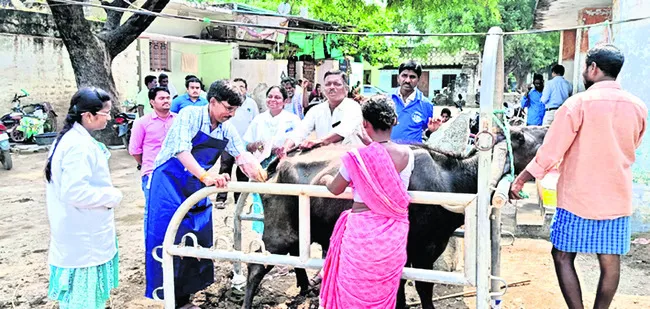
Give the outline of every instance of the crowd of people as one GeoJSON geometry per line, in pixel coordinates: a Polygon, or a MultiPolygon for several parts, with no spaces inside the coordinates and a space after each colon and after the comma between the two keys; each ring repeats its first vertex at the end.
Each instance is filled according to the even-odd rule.
{"type": "MultiPolygon", "coordinates": [[[[165,232],[174,212],[191,194],[206,186],[227,187],[235,164],[237,181],[266,181],[265,167],[276,158],[282,159],[297,149],[307,150],[332,144],[343,144],[357,146],[342,157],[342,167],[334,174],[320,179],[332,194],[340,194],[353,183],[354,203],[352,209],[342,213],[335,228],[322,272],[320,304],[324,308],[394,308],[399,283],[406,256],[409,196],[407,191],[414,166],[414,154],[408,144],[419,143],[452,117],[450,109],[442,109],[440,118],[434,116],[434,104],[416,87],[423,72],[418,62],[408,60],[398,67],[398,87],[392,94],[373,96],[361,104],[352,98],[346,73],[335,70],[325,73],[322,86],[316,85],[309,91],[309,81],[284,80],[266,91],[266,111],[260,112],[257,104],[248,94],[248,82],[242,78],[214,81],[204,95],[201,81],[193,75],[185,79],[186,93],[180,95],[170,88],[167,75],[145,77],[147,102],[142,99],[145,114],[134,123],[128,150],[140,167],[142,190],[145,197],[144,223],[146,288],[143,292],[149,299],[162,284],[162,266],[151,254],[160,250],[165,232]]],[[[552,125],[535,159],[513,184],[512,197],[516,199],[524,183],[533,178],[539,179],[562,159],[558,212],[552,226],[553,255],[562,292],[571,308],[581,308],[581,294],[573,262],[577,252],[598,253],[603,273],[595,302],[605,309],[611,301],[618,283],[619,257],[629,251],[631,202],[631,163],[645,129],[646,109],[642,102],[621,89],[615,79],[623,64],[623,55],[614,46],[596,47],[588,53],[583,75],[588,91],[568,98],[571,88],[562,77],[564,71],[559,65],[553,69],[555,77],[544,88],[542,79],[535,75],[535,88],[524,97],[529,107],[529,119],[552,125]],[[594,169],[601,160],[616,168],[594,169]],[[538,102],[543,102],[545,114],[541,118],[538,102]]],[[[72,98],[64,126],[51,150],[45,170],[51,236],[49,257],[50,275],[49,298],[59,301],[61,308],[104,308],[112,290],[118,285],[119,257],[113,209],[120,204],[123,195],[112,185],[108,164],[109,150],[90,135],[92,131],[103,129],[111,118],[111,99],[102,89],[82,88],[72,98]]],[[[191,295],[214,283],[214,268],[211,260],[174,258],[175,301],[179,308],[198,308],[191,303],[191,295]]],[[[219,194],[214,205],[207,198],[193,206],[181,222],[177,237],[193,232],[200,247],[213,246],[212,210],[225,208],[226,194],[219,194]]],[[[259,195],[253,195],[254,211],[263,214],[263,205],[259,195]]],[[[263,233],[263,224],[252,226],[258,234],[263,233]]]]}

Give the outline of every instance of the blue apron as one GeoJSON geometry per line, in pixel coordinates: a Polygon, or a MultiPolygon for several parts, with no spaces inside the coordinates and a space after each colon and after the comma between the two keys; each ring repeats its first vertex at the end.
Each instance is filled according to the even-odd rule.
{"type": "MultiPolygon", "coordinates": [[[[147,205],[148,210],[145,225],[146,285],[145,297],[152,298],[152,292],[157,288],[162,287],[163,281],[162,264],[154,259],[152,255],[153,248],[162,244],[166,230],[173,215],[183,201],[205,186],[200,180],[187,171],[178,158],[174,157],[155,169],[151,175],[149,198],[147,205]]],[[[180,257],[174,256],[174,270],[175,296],[181,296],[188,295],[204,289],[214,282],[213,265],[212,260],[191,258],[187,257],[181,260],[180,257]]],[[[185,216],[181,223],[174,243],[179,243],[183,235],[190,233],[196,235],[199,245],[203,247],[211,247],[213,243],[212,214],[211,201],[207,198],[192,207],[185,216]]],[[[203,132],[199,131],[193,139],[191,153],[198,163],[207,170],[215,164],[228,142],[228,139],[216,139],[203,132]]],[[[193,241],[188,237],[186,245],[193,246],[193,241]]],[[[162,299],[162,293],[158,291],[158,297],[162,299]]],[[[161,250],[157,249],[159,257],[161,250]]]]}

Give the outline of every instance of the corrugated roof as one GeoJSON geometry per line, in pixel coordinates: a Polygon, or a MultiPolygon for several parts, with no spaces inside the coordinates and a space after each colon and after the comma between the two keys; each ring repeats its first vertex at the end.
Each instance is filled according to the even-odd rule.
{"type": "Polygon", "coordinates": [[[219,8],[225,8],[230,10],[234,13],[239,14],[258,15],[263,16],[284,17],[300,24],[301,23],[324,28],[329,29],[335,29],[339,27],[337,25],[319,20],[308,18],[304,18],[301,16],[288,14],[286,15],[281,14],[275,11],[264,9],[249,5],[237,3],[220,3],[218,4],[211,4],[211,6],[219,8]]]}
{"type": "Polygon", "coordinates": [[[580,10],[588,8],[610,7],[612,4],[612,0],[538,0],[534,15],[534,21],[533,28],[538,29],[563,28],[576,26],[580,24],[579,19],[580,10]]]}

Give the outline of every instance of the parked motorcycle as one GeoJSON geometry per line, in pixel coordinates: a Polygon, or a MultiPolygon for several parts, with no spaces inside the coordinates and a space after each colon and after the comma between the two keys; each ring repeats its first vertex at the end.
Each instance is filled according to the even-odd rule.
{"type": "Polygon", "coordinates": [[[22,94],[16,94],[12,100],[13,106],[11,112],[1,117],[0,120],[6,128],[6,132],[11,140],[15,142],[23,142],[30,139],[38,134],[46,132],[55,132],[57,129],[57,116],[50,103],[46,102],[25,105],[21,105],[20,99],[29,96],[29,93],[23,89],[21,89],[22,94]]]}
{"type": "Polygon", "coordinates": [[[0,162],[6,170],[10,170],[12,167],[12,162],[10,150],[9,137],[7,133],[6,134],[7,128],[0,122],[0,162]]]}
{"type": "Polygon", "coordinates": [[[128,151],[131,132],[131,128],[132,130],[133,123],[137,117],[137,113],[126,113],[122,112],[115,116],[113,128],[115,129],[117,134],[122,140],[123,144],[128,151]]]}

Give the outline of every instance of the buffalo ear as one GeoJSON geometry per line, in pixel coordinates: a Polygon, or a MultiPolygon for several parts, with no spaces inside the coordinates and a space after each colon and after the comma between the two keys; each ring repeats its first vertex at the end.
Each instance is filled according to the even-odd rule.
{"type": "Polygon", "coordinates": [[[522,131],[520,130],[512,130],[511,133],[511,139],[513,148],[518,148],[524,145],[525,143],[525,137],[522,131]]]}

